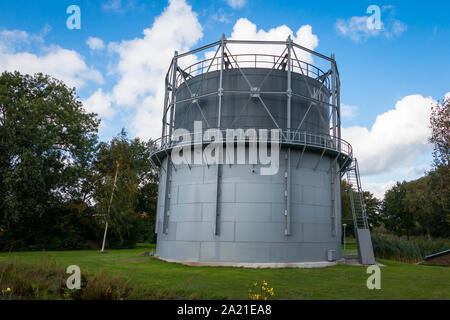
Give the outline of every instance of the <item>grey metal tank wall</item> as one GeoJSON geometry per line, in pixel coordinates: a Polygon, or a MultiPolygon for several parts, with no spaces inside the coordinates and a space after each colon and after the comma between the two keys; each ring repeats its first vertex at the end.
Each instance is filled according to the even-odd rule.
{"type": "MultiPolygon", "coordinates": [[[[249,100],[249,94],[231,93],[225,93],[222,102],[221,128],[277,128],[257,97],[249,100]],[[246,109],[241,110],[246,103],[246,109]]],[[[287,126],[286,90],[287,86],[287,72],[283,70],[273,70],[261,86],[260,86],[270,69],[258,68],[242,68],[252,86],[259,88],[261,92],[284,92],[280,94],[260,94],[265,103],[280,127],[285,130],[287,126]]],[[[191,92],[196,93],[200,96],[218,91],[219,85],[219,72],[215,71],[196,76],[187,81],[189,88],[183,83],[177,90],[177,102],[191,98],[191,92]]],[[[203,121],[203,128],[208,128],[197,105],[190,102],[177,103],[175,114],[175,128],[183,128],[193,132],[193,121],[203,121]]],[[[323,105],[318,108],[312,107],[309,112],[300,130],[312,133],[329,134],[328,105],[323,105]]],[[[250,91],[249,86],[238,69],[223,70],[223,90],[242,91],[250,91]]],[[[209,96],[199,98],[198,102],[210,127],[217,127],[218,107],[218,100],[217,93],[209,96]]],[[[292,96],[291,127],[296,130],[311,103],[301,97],[292,96]]],[[[300,74],[292,72],[292,92],[308,97],[311,96],[305,83],[305,78],[300,74]]],[[[319,81],[306,76],[311,92],[317,91],[323,100],[328,102],[330,95],[329,91],[319,81]]]]}
{"type": "MultiPolygon", "coordinates": [[[[277,175],[269,176],[258,175],[259,166],[243,165],[222,166],[220,209],[220,235],[214,236],[214,210],[216,167],[193,165],[190,170],[186,165],[176,166],[177,170],[172,170],[170,212],[167,235],[162,232],[164,206],[165,172],[162,171],[157,217],[157,254],[161,257],[174,260],[216,262],[256,262],[260,263],[275,262],[308,262],[327,261],[327,249],[336,249],[336,259],[341,258],[340,235],[340,226],[334,236],[331,202],[331,175],[328,171],[332,160],[326,154],[315,171],[313,169],[321,154],[310,152],[305,152],[302,166],[296,169],[296,164],[302,150],[291,149],[292,164],[291,171],[292,182],[291,193],[291,236],[284,236],[285,221],[283,195],[284,197],[284,148],[280,152],[280,168],[277,175]]],[[[339,204],[337,221],[341,221],[339,204]]],[[[167,157],[162,165],[166,166],[167,157]]]]}

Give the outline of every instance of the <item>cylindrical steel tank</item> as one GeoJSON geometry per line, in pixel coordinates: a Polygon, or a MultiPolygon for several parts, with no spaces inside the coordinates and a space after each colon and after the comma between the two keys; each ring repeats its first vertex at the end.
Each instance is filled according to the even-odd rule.
{"type": "Polygon", "coordinates": [[[157,256],[172,261],[206,262],[219,264],[260,263],[295,263],[328,261],[330,256],[335,260],[341,258],[341,231],[340,172],[351,160],[351,146],[340,138],[339,79],[334,59],[329,57],[330,70],[325,72],[311,65],[293,58],[296,50],[305,49],[289,40],[278,44],[286,47],[286,55],[272,56],[266,60],[274,63],[256,63],[265,59],[255,54],[255,66],[239,62],[239,56],[225,50],[232,41],[223,38],[217,44],[217,57],[202,63],[202,69],[179,68],[177,64],[183,55],[176,55],[166,78],[166,95],[163,124],[163,135],[159,141],[158,149],[152,152],[152,160],[161,167],[156,229],[157,235],[157,256]],[[280,129],[279,169],[274,175],[260,175],[261,164],[173,164],[169,154],[176,143],[169,138],[175,129],[182,128],[193,134],[195,121],[201,121],[203,130],[208,128],[231,129],[280,129]]]}

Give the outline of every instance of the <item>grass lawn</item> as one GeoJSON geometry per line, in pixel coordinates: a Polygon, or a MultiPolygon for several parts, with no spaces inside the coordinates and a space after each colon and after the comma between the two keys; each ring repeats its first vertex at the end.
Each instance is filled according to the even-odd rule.
{"type": "Polygon", "coordinates": [[[450,268],[414,265],[383,260],[379,261],[387,266],[381,268],[381,290],[368,290],[366,286],[367,275],[365,267],[342,265],[318,269],[251,269],[224,267],[193,267],[161,261],[155,258],[140,256],[144,251],[151,251],[151,245],[140,245],[137,249],[109,250],[103,254],[93,250],[73,251],[27,252],[0,253],[0,262],[12,261],[31,263],[44,258],[48,255],[64,267],[74,264],[80,266],[82,272],[106,270],[113,275],[130,275],[132,282],[154,287],[191,292],[202,299],[246,299],[248,290],[255,281],[266,280],[274,289],[276,299],[450,299],[450,268]]]}
{"type": "Polygon", "coordinates": [[[344,249],[344,245],[342,245],[342,253],[357,253],[357,245],[355,240],[351,240],[346,242],[345,251],[344,249]]]}

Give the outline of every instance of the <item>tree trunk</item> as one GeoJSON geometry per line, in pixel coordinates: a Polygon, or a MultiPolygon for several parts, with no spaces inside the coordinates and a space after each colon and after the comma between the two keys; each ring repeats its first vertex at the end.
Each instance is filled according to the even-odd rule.
{"type": "Polygon", "coordinates": [[[113,198],[114,191],[116,187],[116,184],[119,167],[119,163],[120,162],[116,161],[116,169],[114,181],[110,199],[108,207],[106,219],[105,228],[103,239],[101,252],[102,252],[103,254],[105,245],[107,232],[108,228],[108,221],[110,213],[110,210],[113,198]]]}

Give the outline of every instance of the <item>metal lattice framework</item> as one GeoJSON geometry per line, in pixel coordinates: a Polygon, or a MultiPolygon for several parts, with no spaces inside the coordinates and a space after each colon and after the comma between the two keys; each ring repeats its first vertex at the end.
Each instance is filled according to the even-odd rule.
{"type": "MultiPolygon", "coordinates": [[[[252,97],[257,99],[277,128],[281,129],[281,144],[290,145],[321,148],[324,152],[331,151],[344,159],[341,170],[351,163],[346,158],[352,158],[352,146],[341,138],[340,85],[339,74],[333,54],[329,57],[294,43],[290,37],[285,41],[258,41],[236,40],[226,39],[223,35],[220,40],[197,49],[180,54],[175,53],[165,78],[165,94],[162,124],[162,136],[155,141],[153,153],[165,156],[172,147],[171,137],[175,126],[174,117],[177,104],[191,102],[189,107],[197,108],[203,120],[206,124],[206,128],[216,128],[223,129],[221,125],[222,104],[223,96],[229,94],[249,96],[248,103],[252,97]],[[287,128],[281,128],[265,102],[264,97],[271,96],[286,96],[287,128]],[[302,130],[302,126],[312,108],[317,108],[322,121],[328,123],[330,127],[330,134],[320,135],[302,130]],[[273,71],[278,69],[287,70],[287,87],[285,91],[259,91],[263,84],[273,71]],[[248,90],[227,90],[223,85],[223,72],[229,69],[237,69],[248,86],[248,90]],[[229,47],[241,45],[272,46],[280,48],[280,55],[254,53],[234,54],[229,47]],[[217,123],[209,123],[199,102],[203,97],[218,96],[218,114],[217,123]],[[306,111],[297,127],[293,128],[291,118],[291,109],[292,97],[297,97],[309,103],[306,111]],[[205,75],[213,71],[219,71],[220,75],[218,88],[203,95],[198,95],[203,82],[207,81],[205,75]],[[324,87],[330,94],[330,101],[326,102],[314,96],[307,78],[312,78],[321,81],[320,91],[324,87]],[[243,68],[266,68],[267,72],[262,82],[257,84],[251,83],[243,68]],[[305,83],[309,96],[292,91],[291,82],[293,73],[300,74],[305,83]],[[208,51],[215,54],[210,58],[198,61],[183,68],[179,66],[182,60],[199,53],[208,51]],[[310,54],[321,62],[329,65],[329,70],[325,72],[319,68],[307,62],[299,60],[298,56],[305,53],[310,54]],[[177,90],[183,85],[189,92],[191,97],[177,101],[177,90]],[[201,77],[200,85],[194,91],[190,86],[188,80],[197,76],[201,77]],[[322,105],[328,107],[328,111],[325,116],[319,109],[322,105]]],[[[241,111],[245,110],[248,104],[243,104],[241,111]]]]}
{"type": "MultiPolygon", "coordinates": [[[[331,171],[333,223],[333,234],[337,235],[339,230],[338,211],[338,188],[340,188],[340,178],[351,163],[353,157],[352,146],[341,138],[340,83],[339,74],[333,54],[329,57],[294,43],[290,37],[285,41],[251,41],[226,39],[222,34],[222,38],[218,41],[194,50],[180,54],[176,51],[165,78],[165,93],[162,124],[162,136],[153,144],[152,157],[166,172],[166,190],[170,188],[171,169],[177,170],[170,160],[170,151],[174,145],[172,135],[175,128],[174,116],[178,103],[189,103],[189,108],[197,108],[207,128],[227,129],[222,127],[223,96],[228,95],[248,95],[247,103],[242,106],[242,110],[246,109],[250,99],[257,99],[274,124],[281,131],[280,143],[286,150],[285,195],[286,236],[290,236],[290,171],[290,148],[302,149],[301,156],[296,165],[297,169],[301,163],[305,149],[313,149],[321,154],[316,166],[316,168],[326,152],[333,159],[329,171],[331,171]],[[287,116],[286,127],[281,128],[264,99],[269,96],[286,97],[286,112],[287,116]],[[274,70],[286,70],[286,91],[259,91],[264,83],[274,70]],[[316,108],[321,120],[330,131],[326,134],[319,134],[308,132],[302,128],[312,108],[316,108]],[[235,69],[249,87],[245,90],[229,90],[223,86],[223,73],[230,69],[235,69]],[[200,104],[201,98],[217,96],[217,123],[209,123],[200,104]],[[280,54],[237,53],[233,54],[233,49],[249,45],[256,46],[271,46],[279,48],[280,54]],[[306,111],[297,126],[292,127],[292,104],[293,96],[306,102],[306,111]],[[218,89],[199,95],[200,89],[207,80],[205,75],[213,71],[219,73],[218,89]],[[245,71],[250,68],[256,68],[268,70],[261,83],[251,83],[245,71]],[[307,96],[291,89],[293,74],[300,75],[307,89],[307,96]],[[183,67],[183,60],[202,52],[214,53],[211,57],[183,67]],[[319,91],[324,90],[329,94],[328,102],[314,94],[308,79],[317,80],[320,84],[319,91]],[[297,57],[306,54],[312,56],[329,70],[325,71],[307,62],[301,60],[297,57]],[[177,100],[177,90],[181,87],[188,90],[190,97],[177,100]],[[201,83],[195,91],[190,87],[189,79],[201,77],[201,83]],[[162,158],[169,158],[164,169],[162,158]],[[324,115],[323,106],[327,111],[324,115]]],[[[221,165],[217,166],[217,192],[215,234],[219,235],[219,204],[221,165]]],[[[165,200],[163,232],[167,232],[170,207],[170,193],[165,191],[165,200]]],[[[201,141],[195,141],[195,136],[191,144],[204,143],[201,141]]],[[[237,112],[236,119],[241,114],[237,112]]]]}

